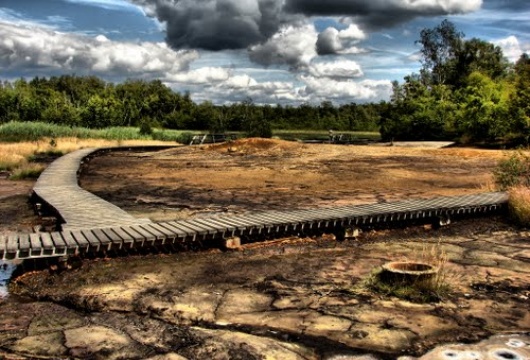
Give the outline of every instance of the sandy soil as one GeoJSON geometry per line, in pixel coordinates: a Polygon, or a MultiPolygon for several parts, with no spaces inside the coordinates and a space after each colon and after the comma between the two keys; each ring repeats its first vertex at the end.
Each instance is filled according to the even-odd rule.
{"type": "Polygon", "coordinates": [[[390,201],[399,199],[475,193],[482,191],[492,182],[491,172],[503,152],[468,149],[441,149],[353,146],[303,144],[270,140],[252,139],[247,141],[204,147],[185,147],[154,153],[115,153],[95,159],[85,168],[81,182],[83,187],[138,216],[150,216],[154,221],[186,217],[199,212],[226,212],[235,213],[254,210],[291,209],[390,201]]]}
{"type": "MultiPolygon", "coordinates": [[[[60,273],[41,271],[24,274],[12,286],[13,291],[33,300],[21,301],[13,296],[0,304],[0,352],[11,358],[37,357],[60,358],[64,357],[182,359],[395,359],[402,355],[421,356],[438,345],[453,342],[475,343],[492,335],[530,332],[530,231],[511,226],[504,218],[462,220],[438,230],[423,226],[395,230],[365,231],[357,239],[338,243],[331,236],[283,239],[265,244],[249,244],[236,251],[222,252],[218,250],[138,255],[123,258],[83,260],[80,268],[60,273]],[[448,288],[438,303],[417,304],[370,291],[366,285],[375,270],[389,260],[427,260],[434,249],[448,258],[443,270],[448,288]]],[[[467,149],[418,149],[309,145],[271,141],[254,140],[215,147],[184,147],[156,153],[115,153],[91,160],[81,177],[82,186],[142,217],[163,220],[187,217],[206,212],[240,212],[252,210],[302,208],[481,192],[491,180],[491,171],[502,152],[467,149]]],[[[530,348],[530,339],[523,336],[521,342],[530,348]]]]}

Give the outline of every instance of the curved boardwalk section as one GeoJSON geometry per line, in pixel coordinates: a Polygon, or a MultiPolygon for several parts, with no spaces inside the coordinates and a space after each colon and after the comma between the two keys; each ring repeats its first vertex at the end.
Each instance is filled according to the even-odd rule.
{"type": "Polygon", "coordinates": [[[43,203],[52,208],[63,221],[62,230],[70,230],[100,228],[123,225],[145,224],[151,221],[147,219],[138,219],[116,206],[79,187],[77,173],[84,158],[101,149],[91,148],[76,151],[61,157],[48,166],[38,179],[34,187],[33,192],[43,203]]]}
{"type": "Polygon", "coordinates": [[[304,210],[254,212],[238,215],[225,215],[204,217],[187,220],[153,223],[148,220],[136,219],[119,208],[80,188],[77,183],[77,171],[83,159],[99,149],[86,149],[69,154],[55,161],[40,177],[34,189],[36,195],[45,201],[57,211],[65,222],[61,231],[49,233],[15,234],[0,237],[0,258],[5,260],[50,257],[152,247],[169,246],[207,241],[222,245],[225,238],[242,237],[265,239],[291,235],[333,233],[342,238],[347,228],[397,223],[412,221],[427,222],[442,218],[494,213],[504,209],[508,199],[507,193],[497,192],[419,200],[409,200],[396,202],[304,210]]]}

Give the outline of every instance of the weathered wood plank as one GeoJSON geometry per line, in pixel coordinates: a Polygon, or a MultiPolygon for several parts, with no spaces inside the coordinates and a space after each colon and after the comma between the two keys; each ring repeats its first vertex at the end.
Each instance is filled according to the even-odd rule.
{"type": "Polygon", "coordinates": [[[101,247],[101,243],[97,237],[89,230],[81,230],[81,232],[87,240],[89,244],[89,246],[97,251],[99,251],[100,247],[101,247]]]}
{"type": "MultiPolygon", "coordinates": [[[[131,226],[122,228],[127,231],[129,229],[133,230],[141,237],[137,238],[142,241],[148,241],[153,242],[156,240],[156,236],[149,232],[144,229],[138,225],[133,225],[131,226]]],[[[135,241],[137,239],[136,236],[132,235],[135,237],[135,241]]]]}
{"type": "Polygon", "coordinates": [[[42,249],[42,244],[40,238],[41,237],[37,234],[33,233],[30,235],[31,252],[32,256],[33,256],[40,253],[42,249]]]}
{"type": "Polygon", "coordinates": [[[186,228],[186,229],[179,228],[173,225],[168,222],[162,222],[157,224],[164,227],[176,234],[177,238],[186,238],[188,235],[190,230],[186,228]]]}
{"type": "Polygon", "coordinates": [[[81,231],[77,230],[73,231],[71,233],[78,245],[79,249],[83,251],[87,251],[90,245],[89,241],[88,240],[81,231]]]}
{"type": "Polygon", "coordinates": [[[30,255],[31,246],[30,241],[29,234],[19,234],[19,253],[18,257],[21,259],[24,258],[28,258],[30,255]]]}
{"type": "Polygon", "coordinates": [[[129,243],[134,242],[135,239],[131,235],[126,232],[120,227],[115,227],[111,229],[121,238],[124,243],[129,243]]]}
{"type": "Polygon", "coordinates": [[[64,240],[59,232],[51,232],[50,235],[54,244],[55,247],[58,248],[63,248],[67,247],[67,243],[64,240]]]}
{"type": "Polygon", "coordinates": [[[41,239],[43,249],[46,251],[47,250],[53,251],[54,247],[54,244],[50,235],[50,233],[46,233],[44,232],[39,234],[41,239]]]}
{"type": "Polygon", "coordinates": [[[105,232],[104,232],[100,229],[92,229],[92,231],[91,231],[94,235],[99,241],[103,246],[105,246],[110,243],[111,243],[111,238],[108,237],[105,232]]]}
{"type": "Polygon", "coordinates": [[[110,240],[113,244],[120,245],[120,248],[122,244],[123,246],[123,239],[115,232],[114,232],[112,228],[108,228],[104,229],[101,229],[101,230],[110,240]]]}
{"type": "Polygon", "coordinates": [[[4,259],[5,257],[5,253],[7,249],[7,237],[2,235],[0,235],[0,259],[4,259]]]}
{"type": "Polygon", "coordinates": [[[6,249],[4,256],[8,259],[15,259],[18,255],[19,246],[18,241],[18,234],[11,234],[7,236],[7,240],[6,249]]]}

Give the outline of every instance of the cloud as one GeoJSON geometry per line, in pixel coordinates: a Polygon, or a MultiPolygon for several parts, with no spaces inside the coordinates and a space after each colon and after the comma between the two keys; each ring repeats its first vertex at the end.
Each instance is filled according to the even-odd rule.
{"type": "Polygon", "coordinates": [[[307,100],[299,96],[299,91],[292,82],[274,81],[269,81],[259,82],[255,79],[245,74],[241,75],[235,75],[224,81],[213,86],[198,88],[192,92],[192,96],[195,101],[199,102],[216,99],[216,103],[231,103],[243,101],[249,97],[257,104],[271,104],[275,103],[290,104],[301,103],[307,100]]]}
{"type": "Polygon", "coordinates": [[[259,64],[267,66],[275,64],[285,64],[294,69],[307,66],[317,54],[316,50],[317,34],[314,25],[307,24],[298,27],[292,26],[286,26],[264,43],[253,46],[249,49],[249,56],[251,60],[259,64]]]}
{"type": "Polygon", "coordinates": [[[314,0],[286,0],[286,11],[298,14],[303,14],[307,16],[341,16],[354,18],[357,21],[368,28],[378,29],[387,27],[404,22],[419,16],[435,16],[466,13],[478,10],[482,4],[482,0],[469,0],[465,1],[455,0],[372,0],[368,1],[362,0],[330,0],[326,1],[314,0]]]}
{"type": "Polygon", "coordinates": [[[302,76],[301,79],[306,85],[303,94],[310,98],[312,103],[317,103],[324,100],[333,100],[340,103],[345,103],[354,101],[359,102],[378,101],[384,99],[388,99],[390,95],[392,86],[390,81],[386,80],[365,80],[357,82],[349,80],[345,81],[328,78],[319,78],[312,76],[302,76]]]}
{"type": "Polygon", "coordinates": [[[311,64],[308,69],[309,74],[314,77],[317,78],[325,77],[338,79],[339,78],[345,78],[360,77],[364,75],[362,70],[359,64],[354,61],[348,60],[339,60],[333,62],[315,63],[311,64]]]}
{"type": "Polygon", "coordinates": [[[355,48],[351,46],[356,44],[360,41],[365,39],[366,37],[365,33],[355,24],[351,24],[345,29],[339,31],[333,27],[329,27],[319,34],[316,45],[318,54],[322,55],[343,53],[350,52],[355,48]]]}
{"type": "Polygon", "coordinates": [[[168,82],[190,84],[201,85],[206,84],[210,84],[225,81],[229,79],[231,75],[230,70],[224,68],[216,67],[203,67],[185,72],[174,74],[167,77],[166,80],[168,82]]]}
{"type": "Polygon", "coordinates": [[[160,21],[166,24],[167,38],[168,44],[175,48],[198,48],[210,50],[241,49],[264,41],[277,32],[281,25],[286,22],[283,18],[292,17],[282,13],[282,1],[278,0],[187,0],[174,1],[160,0],[130,0],[148,9],[147,13],[155,17],[160,21]]]}
{"type": "Polygon", "coordinates": [[[133,5],[129,2],[125,0],[63,0],[70,3],[79,4],[90,6],[99,7],[108,10],[121,10],[138,11],[137,7],[133,5]]]}
{"type": "Polygon", "coordinates": [[[0,66],[6,71],[23,71],[33,75],[46,74],[52,72],[62,73],[66,71],[79,74],[99,74],[107,78],[111,76],[122,77],[146,77],[146,76],[163,78],[174,75],[187,70],[190,63],[198,58],[198,52],[184,50],[176,52],[171,49],[164,43],[153,43],[145,42],[137,43],[112,41],[102,35],[93,38],[81,35],[61,33],[45,27],[14,24],[10,22],[0,22],[0,66]]]}
{"type": "MultiPolygon", "coordinates": [[[[313,16],[340,16],[352,19],[358,24],[368,29],[375,29],[389,27],[420,16],[434,16],[466,13],[477,10],[482,6],[482,0],[361,0],[196,0],[129,0],[143,7],[147,13],[166,25],[167,43],[175,49],[190,48],[197,48],[209,50],[242,49],[258,44],[264,43],[286,26],[297,26],[296,24],[313,16]]],[[[323,35],[319,49],[323,53],[335,50],[339,47],[336,43],[326,43],[334,40],[328,31],[328,39],[323,35]]],[[[350,28],[352,38],[358,38],[354,28],[350,28]]],[[[342,35],[342,41],[348,36],[348,31],[342,35]]]]}
{"type": "Polygon", "coordinates": [[[526,50],[530,50],[529,48],[523,49],[517,37],[512,35],[506,38],[496,40],[491,42],[495,45],[498,46],[502,49],[504,56],[512,62],[516,62],[525,51],[526,50]]]}

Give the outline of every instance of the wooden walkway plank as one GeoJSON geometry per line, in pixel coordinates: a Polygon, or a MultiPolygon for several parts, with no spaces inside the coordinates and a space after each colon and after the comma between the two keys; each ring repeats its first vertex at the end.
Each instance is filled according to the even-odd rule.
{"type": "Polygon", "coordinates": [[[78,245],[79,250],[83,251],[87,251],[90,245],[89,241],[88,240],[80,230],[76,230],[70,232],[73,237],[77,243],[78,245]]]}
{"type": "Polygon", "coordinates": [[[71,232],[67,231],[64,231],[60,233],[62,237],[67,246],[67,253],[70,254],[77,254],[78,252],[78,244],[73,237],[71,232]]]}
{"type": "Polygon", "coordinates": [[[7,240],[6,253],[8,256],[8,258],[11,257],[14,259],[18,256],[19,247],[18,238],[18,234],[10,234],[7,236],[7,240]]]}

